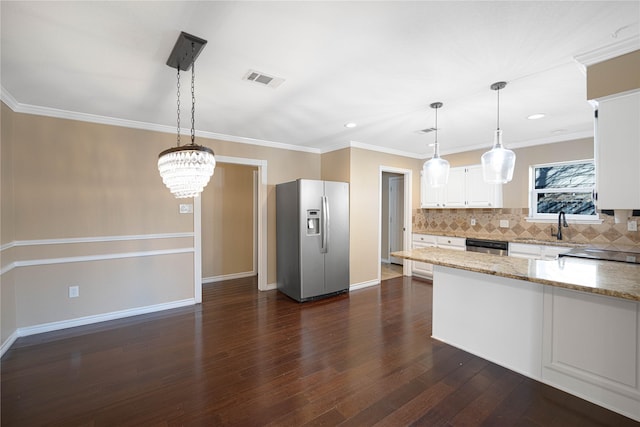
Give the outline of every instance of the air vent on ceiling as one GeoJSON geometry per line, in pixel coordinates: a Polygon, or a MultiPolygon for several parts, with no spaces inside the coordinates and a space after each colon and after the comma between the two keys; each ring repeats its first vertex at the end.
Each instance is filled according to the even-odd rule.
{"type": "Polygon", "coordinates": [[[418,133],[430,133],[436,131],[436,128],[432,127],[430,128],[423,129],[418,131],[418,133]]]}
{"type": "Polygon", "coordinates": [[[284,82],[284,79],[282,78],[271,76],[254,70],[250,70],[243,76],[243,80],[254,82],[262,85],[270,87],[275,88],[284,82]]]}

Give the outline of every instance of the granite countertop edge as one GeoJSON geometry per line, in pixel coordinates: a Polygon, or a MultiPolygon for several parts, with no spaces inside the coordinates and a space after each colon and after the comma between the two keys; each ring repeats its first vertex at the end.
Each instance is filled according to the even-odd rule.
{"type": "Polygon", "coordinates": [[[490,254],[452,250],[441,248],[421,248],[408,251],[392,252],[392,256],[458,269],[519,280],[606,296],[636,301],[640,301],[640,265],[621,263],[610,261],[599,261],[586,259],[564,258],[553,260],[530,259],[499,256],[490,254]],[[594,273],[585,276],[585,270],[594,273]]]}
{"type": "Polygon", "coordinates": [[[608,250],[632,252],[640,253],[640,245],[621,245],[613,243],[606,243],[594,242],[590,243],[580,242],[574,242],[567,240],[547,240],[525,237],[515,237],[499,236],[487,234],[473,234],[461,232],[459,233],[453,232],[423,231],[412,230],[412,234],[416,234],[437,236],[450,237],[465,238],[482,239],[500,241],[523,244],[553,246],[557,247],[580,248],[588,247],[608,250]]]}

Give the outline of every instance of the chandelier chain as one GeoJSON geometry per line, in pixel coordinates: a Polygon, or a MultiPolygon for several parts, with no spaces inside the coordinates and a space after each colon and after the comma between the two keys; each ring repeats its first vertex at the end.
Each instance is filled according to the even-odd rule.
{"type": "Polygon", "coordinates": [[[180,146],[180,130],[181,132],[180,125],[180,69],[181,68],[177,67],[177,146],[180,146]]]}
{"type": "Polygon", "coordinates": [[[192,98],[191,119],[191,144],[194,145],[195,143],[195,83],[194,85],[195,79],[195,63],[194,56],[195,46],[192,42],[192,68],[191,91],[192,98]]]}

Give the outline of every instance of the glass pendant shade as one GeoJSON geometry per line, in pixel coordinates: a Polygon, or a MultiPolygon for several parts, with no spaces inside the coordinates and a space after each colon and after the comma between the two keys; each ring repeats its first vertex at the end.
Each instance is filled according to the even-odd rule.
{"type": "Polygon", "coordinates": [[[197,145],[185,145],[187,146],[169,148],[159,154],[158,163],[158,169],[164,183],[170,191],[177,198],[182,198],[197,197],[208,183],[214,172],[216,163],[213,151],[209,148],[197,145]]]}
{"type": "Polygon", "coordinates": [[[515,164],[516,157],[514,152],[504,148],[502,141],[502,131],[500,128],[500,98],[499,94],[500,90],[506,87],[507,83],[503,81],[494,83],[490,86],[490,89],[496,91],[497,99],[497,124],[494,139],[494,143],[492,149],[482,155],[481,159],[483,174],[483,180],[488,183],[495,184],[502,184],[510,182],[512,180],[515,164]]]}
{"type": "Polygon", "coordinates": [[[423,172],[430,187],[442,187],[447,184],[450,166],[449,162],[435,154],[434,157],[423,164],[423,172]]]}
{"type": "Polygon", "coordinates": [[[516,156],[514,152],[503,147],[502,142],[502,130],[497,129],[495,133],[495,138],[493,148],[482,155],[481,159],[484,181],[488,183],[499,184],[509,183],[513,177],[516,156]]]}

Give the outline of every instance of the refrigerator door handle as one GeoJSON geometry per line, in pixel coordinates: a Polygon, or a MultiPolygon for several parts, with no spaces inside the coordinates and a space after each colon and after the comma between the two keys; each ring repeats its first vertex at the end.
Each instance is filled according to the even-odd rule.
{"type": "Polygon", "coordinates": [[[328,249],[328,241],[329,221],[329,217],[328,200],[326,196],[321,196],[322,204],[322,210],[321,214],[322,218],[321,235],[321,253],[327,253],[328,249]]]}

